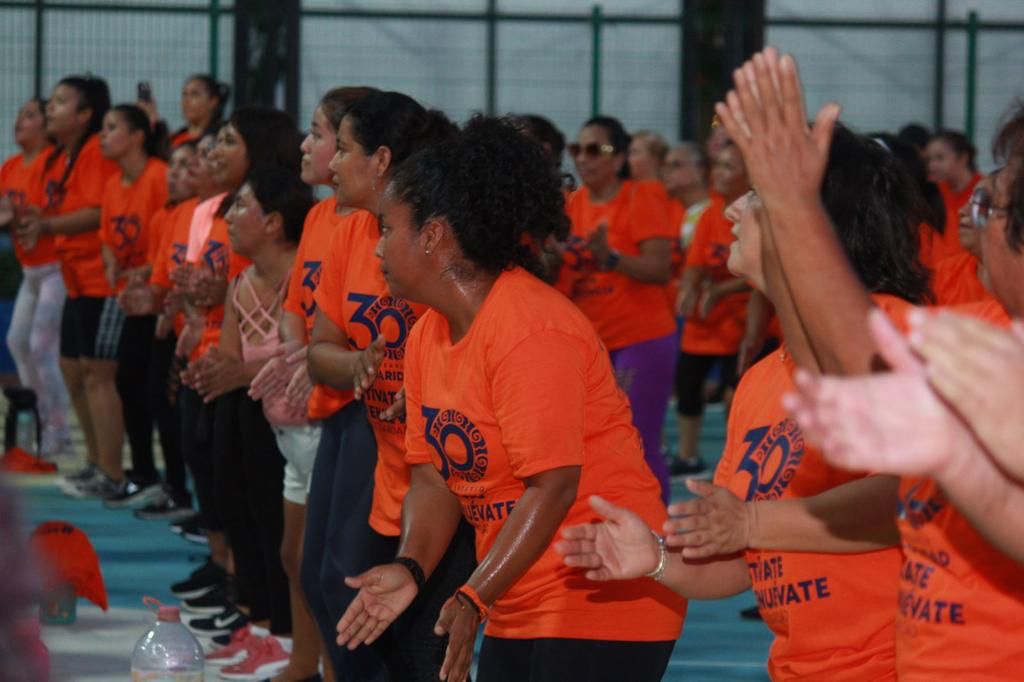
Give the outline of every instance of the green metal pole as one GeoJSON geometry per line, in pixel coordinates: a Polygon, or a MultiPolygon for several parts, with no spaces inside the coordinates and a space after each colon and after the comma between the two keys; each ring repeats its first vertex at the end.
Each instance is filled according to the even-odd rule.
{"type": "Polygon", "coordinates": [[[937,130],[943,128],[944,114],[945,70],[945,40],[947,9],[947,0],[938,0],[935,33],[936,40],[934,70],[933,113],[933,127],[937,130]]]}
{"type": "Polygon", "coordinates": [[[43,48],[44,34],[44,13],[45,9],[43,0],[36,0],[35,7],[35,32],[34,55],[34,89],[36,97],[43,97],[43,89],[42,76],[44,52],[43,48]]]}
{"type": "Polygon", "coordinates": [[[975,116],[976,94],[978,22],[978,13],[972,10],[968,16],[967,39],[967,59],[965,104],[966,102],[965,123],[965,131],[968,138],[973,142],[975,133],[975,116]]]}
{"type": "Polygon", "coordinates": [[[495,115],[497,107],[497,0],[488,0],[486,26],[486,71],[485,110],[488,115],[495,115]]]}
{"type": "Polygon", "coordinates": [[[591,86],[591,112],[592,116],[600,115],[601,107],[601,36],[603,19],[601,6],[595,5],[592,10],[591,20],[592,32],[592,63],[591,86]]]}
{"type": "Polygon", "coordinates": [[[209,73],[215,80],[218,76],[219,58],[219,20],[220,16],[219,5],[219,0],[211,0],[209,6],[209,73]]]}

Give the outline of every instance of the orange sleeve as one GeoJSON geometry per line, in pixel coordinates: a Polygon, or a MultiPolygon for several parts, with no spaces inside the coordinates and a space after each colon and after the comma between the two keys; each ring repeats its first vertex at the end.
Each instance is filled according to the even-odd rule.
{"type": "MultiPolygon", "coordinates": [[[[430,322],[424,325],[425,320],[421,319],[412,329],[406,343],[406,353],[404,361],[404,385],[406,396],[405,460],[409,465],[433,463],[432,457],[425,438],[425,419],[422,412],[422,393],[419,351],[423,344],[423,333],[430,322]]],[[[428,319],[432,314],[428,313],[428,319]]]]}
{"type": "Polygon", "coordinates": [[[119,176],[117,165],[103,157],[98,145],[87,148],[83,148],[83,152],[76,161],[77,191],[79,196],[87,206],[101,206],[105,189],[108,181],[113,180],[119,176]]]}
{"type": "Polygon", "coordinates": [[[311,220],[315,220],[317,212],[315,208],[307,215],[304,225],[304,229],[297,248],[289,282],[286,297],[282,305],[284,311],[292,313],[304,321],[306,316],[302,308],[302,302],[304,269],[303,265],[305,258],[306,245],[311,234],[311,220]]]}
{"type": "Polygon", "coordinates": [[[677,230],[671,225],[669,213],[669,199],[663,187],[660,183],[652,181],[643,181],[635,183],[628,213],[630,235],[633,241],[638,244],[648,239],[656,238],[675,239],[677,230]]]}
{"type": "Polygon", "coordinates": [[[120,210],[118,186],[121,178],[115,175],[107,178],[101,195],[100,207],[101,213],[98,234],[100,241],[113,249],[114,237],[111,217],[118,214],[120,210]]]}
{"type": "Polygon", "coordinates": [[[165,208],[161,208],[152,215],[149,225],[149,232],[147,240],[147,247],[146,262],[154,266],[163,246],[164,241],[167,237],[170,231],[171,222],[169,218],[170,212],[165,208]]]}
{"type": "Polygon", "coordinates": [[[320,284],[315,293],[314,298],[318,311],[323,313],[340,329],[345,329],[343,306],[344,302],[336,294],[344,289],[345,283],[345,276],[348,252],[346,236],[353,231],[349,229],[339,229],[334,232],[330,245],[321,265],[321,275],[320,284]]]}
{"type": "Polygon", "coordinates": [[[173,239],[173,225],[169,225],[165,235],[155,256],[153,262],[153,269],[150,278],[150,284],[158,286],[163,289],[171,289],[168,264],[170,257],[171,244],[173,239]]]}
{"type": "Polygon", "coordinates": [[[705,210],[699,219],[695,228],[694,236],[686,255],[685,267],[698,266],[702,266],[707,264],[707,258],[708,244],[711,238],[711,234],[714,230],[713,217],[713,211],[709,210],[705,210]]]}
{"type": "Polygon", "coordinates": [[[582,466],[584,462],[584,407],[586,403],[586,379],[585,354],[576,339],[562,332],[545,331],[530,336],[507,354],[494,371],[492,382],[493,406],[513,475],[521,479],[555,468],[569,466],[582,466]]]}

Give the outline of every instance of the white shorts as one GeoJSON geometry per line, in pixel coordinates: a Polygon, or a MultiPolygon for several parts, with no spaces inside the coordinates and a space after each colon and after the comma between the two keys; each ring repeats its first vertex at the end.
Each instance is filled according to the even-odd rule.
{"type": "Polygon", "coordinates": [[[283,491],[284,499],[295,504],[305,505],[309,489],[310,481],[321,434],[321,427],[319,423],[314,425],[290,426],[277,426],[273,427],[278,447],[286,461],[284,472],[283,491]]]}

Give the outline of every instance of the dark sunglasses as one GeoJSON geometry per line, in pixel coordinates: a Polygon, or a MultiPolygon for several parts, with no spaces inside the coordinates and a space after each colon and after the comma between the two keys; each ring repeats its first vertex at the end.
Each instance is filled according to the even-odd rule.
{"type": "Polygon", "coordinates": [[[976,188],[972,193],[970,200],[970,215],[973,226],[977,229],[984,229],[993,213],[998,213],[1007,214],[1007,207],[994,206],[992,203],[992,198],[989,192],[983,188],[976,188]]]}
{"type": "Polygon", "coordinates": [[[585,145],[581,145],[578,143],[572,143],[567,147],[572,157],[578,157],[581,153],[588,158],[596,158],[602,156],[612,156],[616,151],[614,146],[610,144],[589,143],[585,145]]]}

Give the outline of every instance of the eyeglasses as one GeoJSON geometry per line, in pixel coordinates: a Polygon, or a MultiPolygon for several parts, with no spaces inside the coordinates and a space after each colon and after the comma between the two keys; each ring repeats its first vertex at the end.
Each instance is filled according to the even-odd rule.
{"type": "Polygon", "coordinates": [[[998,213],[1007,214],[1007,207],[1001,207],[992,205],[992,198],[985,188],[976,188],[971,196],[970,202],[970,215],[973,226],[977,229],[984,229],[993,213],[998,213]]]}
{"type": "Polygon", "coordinates": [[[585,145],[581,145],[578,143],[573,143],[567,146],[570,154],[573,158],[578,157],[581,153],[588,158],[596,158],[602,156],[612,156],[616,151],[614,146],[610,144],[589,143],[585,145]]]}

